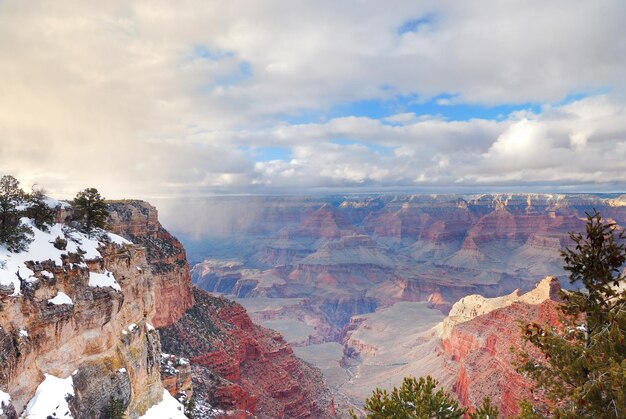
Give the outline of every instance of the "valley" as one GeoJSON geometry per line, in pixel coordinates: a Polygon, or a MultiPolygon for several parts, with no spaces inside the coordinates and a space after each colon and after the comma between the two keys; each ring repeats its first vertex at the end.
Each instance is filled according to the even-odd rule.
{"type": "MultiPolygon", "coordinates": [[[[546,276],[559,276],[563,287],[570,286],[562,266],[560,251],[571,243],[568,232],[583,230],[585,212],[595,209],[618,224],[626,222],[625,199],[619,196],[518,194],[463,196],[439,195],[370,196],[314,198],[280,197],[210,198],[198,206],[208,212],[204,216],[193,206],[198,227],[195,237],[180,224],[177,230],[195,262],[191,270],[192,282],[204,290],[233,299],[243,305],[255,322],[280,332],[293,347],[296,354],[321,369],[332,391],[338,411],[357,408],[375,387],[390,388],[399,384],[404,376],[430,374],[468,403],[476,401],[459,378],[459,367],[471,379],[471,368],[458,365],[458,356],[449,356],[457,342],[443,335],[444,326],[450,323],[446,317],[458,301],[473,293],[493,299],[509,294],[515,296],[533,289],[546,276]],[[219,214],[219,225],[213,225],[210,217],[219,214]],[[226,245],[213,251],[220,238],[226,245]]],[[[511,402],[503,407],[510,413],[517,408],[511,402]]],[[[515,335],[517,325],[507,333],[515,335]]],[[[493,394],[497,401],[506,396],[493,394]]]]}

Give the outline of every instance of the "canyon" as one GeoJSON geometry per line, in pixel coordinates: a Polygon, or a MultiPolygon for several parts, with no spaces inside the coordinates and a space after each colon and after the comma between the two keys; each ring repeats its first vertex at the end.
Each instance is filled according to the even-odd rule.
{"type": "Polygon", "coordinates": [[[505,416],[515,415],[520,399],[543,402],[530,383],[516,372],[510,350],[523,347],[519,320],[557,325],[560,287],[570,287],[561,265],[560,250],[571,243],[568,233],[583,229],[585,213],[595,208],[619,226],[626,222],[625,196],[566,195],[397,196],[315,197],[220,197],[187,207],[166,207],[167,223],[184,244],[164,228],[155,207],[143,201],[109,201],[108,231],[94,238],[71,227],[71,206],[57,205],[56,221],[47,232],[35,228],[35,240],[26,254],[0,254],[0,419],[44,410],[46,415],[105,418],[110,409],[119,405],[130,418],[183,417],[185,409],[192,409],[198,417],[276,417],[305,418],[344,417],[350,408],[359,413],[364,399],[377,387],[390,389],[407,376],[432,375],[464,405],[474,409],[488,395],[505,416]],[[199,235],[179,223],[191,219],[199,235]]]}
{"type": "Polygon", "coordinates": [[[87,236],[71,226],[71,206],[58,204],[55,223],[46,231],[34,227],[35,238],[28,251],[18,254],[4,253],[0,281],[0,397],[0,417],[13,419],[19,414],[30,417],[108,417],[116,408],[132,418],[185,418],[184,409],[193,408],[197,417],[329,417],[334,415],[333,400],[325,386],[319,370],[300,361],[279,334],[252,324],[244,309],[235,303],[228,302],[229,311],[220,310],[226,301],[193,287],[183,245],[159,224],[156,208],[142,201],[118,201],[109,203],[108,232],[100,231],[87,236]],[[196,347],[199,341],[222,347],[204,346],[202,355],[185,357],[187,348],[196,347]],[[171,337],[167,331],[183,323],[185,332],[171,337]],[[185,322],[201,319],[203,327],[195,329],[185,322]],[[173,353],[162,353],[164,347],[173,353]]]}
{"type": "MultiPolygon", "coordinates": [[[[621,226],[626,222],[626,197],[617,195],[595,195],[490,194],[484,195],[368,195],[319,197],[247,197],[209,198],[189,204],[196,227],[168,220],[191,253],[193,282],[199,287],[242,303],[255,322],[281,332],[300,357],[321,368],[332,390],[338,412],[359,407],[374,388],[398,386],[403,376],[431,374],[469,406],[474,406],[482,394],[474,389],[480,368],[492,368],[487,359],[509,366],[502,376],[514,376],[507,344],[496,339],[499,332],[517,346],[518,319],[551,319],[545,310],[554,312],[554,303],[532,304],[524,301],[483,313],[475,306],[481,320],[464,321],[451,328],[450,319],[458,319],[452,308],[469,295],[480,295],[482,299],[503,298],[509,302],[534,289],[541,277],[556,276],[564,288],[572,287],[562,266],[561,250],[572,244],[569,233],[583,230],[586,214],[596,209],[607,219],[621,226]],[[483,334],[492,338],[483,360],[473,360],[464,349],[453,349],[470,341],[471,352],[479,349],[483,334]],[[507,322],[503,329],[493,333],[489,320],[507,322]],[[444,340],[443,329],[456,331],[444,340]],[[471,336],[468,327],[480,324],[471,336]],[[468,363],[460,366],[461,353],[468,363]]],[[[517,399],[529,396],[518,378],[509,380],[522,390],[504,396],[493,393],[504,413],[515,412],[517,399]]],[[[470,305],[480,306],[482,300],[475,297],[470,305]]],[[[185,212],[178,202],[170,208],[185,212]]]]}

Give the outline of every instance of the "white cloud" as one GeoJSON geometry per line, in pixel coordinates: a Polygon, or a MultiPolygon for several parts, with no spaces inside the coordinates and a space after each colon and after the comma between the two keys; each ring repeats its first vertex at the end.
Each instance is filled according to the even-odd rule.
{"type": "Polygon", "coordinates": [[[84,186],[97,186],[107,196],[142,196],[207,191],[258,191],[270,188],[383,187],[422,185],[488,184],[539,182],[623,182],[626,51],[625,37],[626,4],[617,0],[592,2],[562,0],[549,2],[367,1],[201,1],[133,3],[123,2],[80,2],[59,0],[53,3],[0,1],[0,172],[15,174],[26,185],[36,182],[61,195],[72,195],[84,186]],[[497,120],[452,121],[412,114],[401,107],[386,120],[350,116],[305,124],[279,122],[354,101],[407,95],[421,101],[444,94],[439,103],[501,104],[531,102],[547,104],[538,116],[527,111],[497,120]],[[240,147],[282,146],[293,150],[291,161],[254,162],[240,147]],[[571,93],[606,91],[610,92],[564,105],[557,103],[571,93]],[[397,33],[404,22],[429,15],[429,22],[413,32],[397,33]]]}

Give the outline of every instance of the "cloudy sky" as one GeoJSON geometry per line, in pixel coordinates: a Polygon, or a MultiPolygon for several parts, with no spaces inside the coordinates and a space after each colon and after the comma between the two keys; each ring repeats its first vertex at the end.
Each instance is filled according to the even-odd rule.
{"type": "Polygon", "coordinates": [[[380,191],[481,191],[498,190],[611,191],[626,190],[626,2],[619,0],[486,1],[356,0],[207,0],[131,2],[39,1],[0,0],[0,172],[14,174],[27,189],[35,182],[56,196],[70,196],[86,186],[96,186],[109,198],[241,193],[294,193],[380,191]]]}

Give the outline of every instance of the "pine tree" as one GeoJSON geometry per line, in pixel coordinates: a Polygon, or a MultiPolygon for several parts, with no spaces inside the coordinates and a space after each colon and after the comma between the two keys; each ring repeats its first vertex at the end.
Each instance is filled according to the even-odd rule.
{"type": "MultiPolygon", "coordinates": [[[[449,419],[462,418],[467,413],[467,409],[459,406],[458,402],[442,389],[436,390],[438,381],[429,376],[417,378],[405,377],[400,388],[394,387],[390,394],[385,390],[376,389],[370,397],[365,401],[364,410],[368,413],[363,417],[372,419],[395,418],[399,419],[420,418],[434,418],[449,419]]],[[[499,410],[491,405],[489,399],[485,399],[481,407],[468,416],[473,419],[497,418],[499,410]]],[[[351,418],[358,418],[355,414],[351,412],[351,418]]]]}
{"type": "Polygon", "coordinates": [[[583,284],[585,289],[563,294],[564,302],[561,307],[562,315],[562,327],[553,329],[534,323],[524,327],[525,338],[544,355],[543,361],[536,359],[527,353],[520,353],[521,370],[530,376],[550,402],[541,412],[559,417],[623,417],[626,410],[626,292],[623,288],[625,279],[622,269],[626,260],[626,248],[624,244],[624,232],[617,234],[615,223],[605,223],[596,211],[592,214],[587,214],[586,234],[569,234],[576,246],[563,252],[565,266],[572,284],[583,284]]]}
{"type": "Polygon", "coordinates": [[[28,248],[28,244],[32,241],[32,229],[28,226],[20,223],[20,218],[23,214],[23,208],[25,195],[23,190],[19,187],[19,181],[11,175],[5,175],[0,180],[0,243],[6,246],[9,251],[16,252],[24,251],[28,248]]]}
{"type": "Polygon", "coordinates": [[[54,217],[55,213],[54,209],[50,208],[44,200],[45,196],[43,191],[39,190],[35,190],[27,197],[28,205],[26,212],[26,217],[33,219],[34,224],[42,231],[48,231],[48,226],[54,222],[54,217]]]}
{"type": "Polygon", "coordinates": [[[106,222],[108,215],[108,210],[104,199],[95,188],[88,188],[78,193],[73,201],[73,206],[77,214],[78,220],[81,224],[84,231],[90,234],[96,228],[103,228],[106,226],[106,222]]]}

